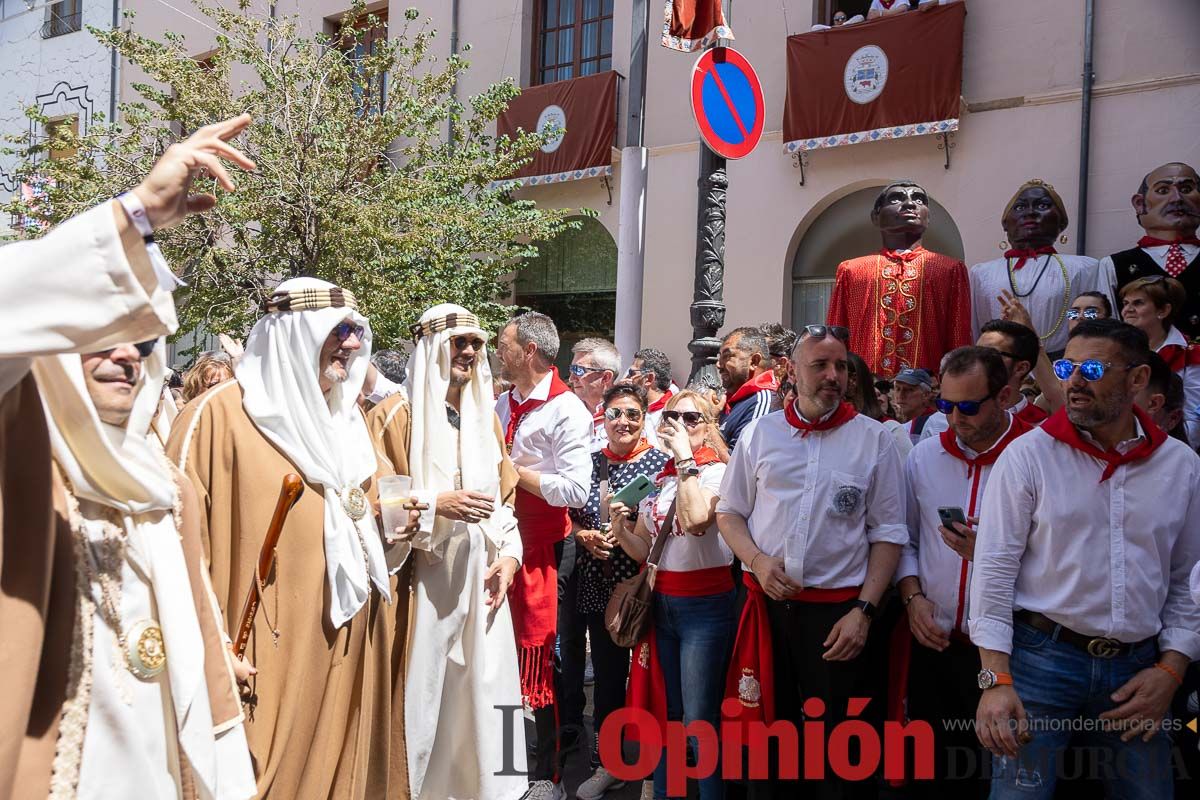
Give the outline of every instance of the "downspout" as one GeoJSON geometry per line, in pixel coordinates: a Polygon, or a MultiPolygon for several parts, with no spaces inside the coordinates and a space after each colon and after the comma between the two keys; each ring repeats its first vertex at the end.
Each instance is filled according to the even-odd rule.
{"type": "MultiPolygon", "coordinates": [[[[110,58],[110,97],[109,112],[107,123],[111,125],[116,123],[116,118],[118,98],[119,56],[117,49],[114,45],[111,49],[110,58]]],[[[112,7],[112,29],[118,29],[120,18],[120,0],[113,0],[112,7]]]]}
{"type": "Polygon", "coordinates": [[[1094,23],[1094,0],[1085,0],[1084,35],[1084,51],[1082,85],[1081,131],[1080,154],[1077,241],[1077,254],[1085,255],[1087,238],[1088,181],[1089,175],[1090,133],[1091,108],[1094,80],[1093,63],[1094,23]]]}
{"type": "MultiPolygon", "coordinates": [[[[451,11],[450,52],[452,57],[457,55],[459,51],[459,14],[460,0],[452,0],[451,11]]],[[[448,120],[448,142],[453,150],[456,138],[453,120],[448,120]]],[[[458,87],[456,78],[450,89],[451,101],[458,101],[457,91],[458,87]]]]}

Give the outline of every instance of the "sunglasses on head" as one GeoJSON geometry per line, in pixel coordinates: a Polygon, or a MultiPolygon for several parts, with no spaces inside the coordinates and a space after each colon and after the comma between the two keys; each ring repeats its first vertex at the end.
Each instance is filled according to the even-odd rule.
{"type": "MultiPolygon", "coordinates": [[[[1069,380],[1077,368],[1085,379],[1091,383],[1102,379],[1107,369],[1115,368],[1111,362],[1104,362],[1094,359],[1088,359],[1081,362],[1072,361],[1064,358],[1055,361],[1052,366],[1057,377],[1063,381],[1069,380]]],[[[1137,364],[1123,365],[1126,370],[1134,368],[1137,364]]]]}
{"type": "Polygon", "coordinates": [[[840,341],[844,343],[848,343],[850,338],[850,332],[849,328],[842,326],[812,325],[806,325],[803,330],[805,335],[812,338],[823,339],[827,336],[832,336],[840,341]]]}
{"type": "Polygon", "coordinates": [[[460,335],[452,337],[451,341],[455,349],[460,350],[464,350],[469,346],[477,352],[482,351],[485,345],[485,340],[477,336],[460,335]]]}
{"type": "Polygon", "coordinates": [[[703,417],[702,413],[695,411],[691,411],[681,412],[673,410],[662,411],[662,419],[665,421],[676,421],[681,420],[686,427],[694,427],[703,421],[703,417]]]}
{"type": "Polygon", "coordinates": [[[607,420],[612,421],[619,420],[623,414],[629,421],[636,423],[641,421],[643,417],[643,412],[637,408],[610,407],[605,409],[604,415],[607,420]]]}
{"type": "Polygon", "coordinates": [[[339,342],[343,342],[353,334],[357,339],[361,340],[365,332],[365,327],[348,321],[344,321],[333,327],[332,332],[339,342]]]}
{"type": "Polygon", "coordinates": [[[956,408],[965,416],[974,416],[979,413],[983,404],[995,397],[996,393],[994,392],[979,401],[950,401],[939,397],[935,400],[935,404],[938,410],[942,413],[948,415],[956,408]]]}
{"type": "Polygon", "coordinates": [[[1092,307],[1081,309],[1070,308],[1066,313],[1066,318],[1073,321],[1082,318],[1090,320],[1094,320],[1099,318],[1099,309],[1092,307]]]}
{"type": "Polygon", "coordinates": [[[580,378],[591,372],[601,372],[608,371],[603,368],[589,367],[577,364],[573,364],[568,367],[569,374],[577,378],[580,378]]]}

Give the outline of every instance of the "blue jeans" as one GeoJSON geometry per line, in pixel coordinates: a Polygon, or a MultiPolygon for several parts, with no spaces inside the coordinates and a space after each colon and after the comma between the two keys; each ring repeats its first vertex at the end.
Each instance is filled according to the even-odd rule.
{"type": "Polygon", "coordinates": [[[1097,752],[1108,796],[1122,800],[1168,800],[1174,796],[1169,737],[1161,731],[1147,743],[1139,736],[1128,742],[1120,742],[1120,732],[1098,729],[1099,715],[1117,706],[1109,696],[1140,671],[1156,663],[1159,649],[1153,640],[1142,645],[1129,654],[1109,659],[1093,657],[1071,644],[1055,641],[1051,635],[1017,621],[1014,626],[1011,666],[1015,688],[1027,714],[1034,738],[1021,748],[1019,758],[993,758],[992,800],[1053,798],[1065,750],[1074,741],[1097,752]]]}
{"type": "MultiPolygon", "coordinates": [[[[668,718],[686,723],[696,720],[706,720],[719,730],[720,705],[724,688],[726,669],[736,630],[734,611],[735,590],[724,593],[700,597],[679,597],[654,593],[654,621],[658,656],[665,678],[668,718]]],[[[718,769],[712,776],[698,780],[701,800],[720,800],[725,794],[718,761],[718,769]]],[[[654,797],[658,800],[667,797],[665,759],[661,759],[654,773],[654,797]]]]}

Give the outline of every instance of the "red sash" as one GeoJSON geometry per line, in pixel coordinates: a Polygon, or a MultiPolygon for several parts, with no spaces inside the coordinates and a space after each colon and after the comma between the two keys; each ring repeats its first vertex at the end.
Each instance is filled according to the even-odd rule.
{"type": "MultiPolygon", "coordinates": [[[[766,607],[766,595],[752,574],[747,570],[743,575],[743,582],[747,589],[746,600],[739,623],[730,665],[727,674],[724,698],[737,703],[722,703],[722,720],[736,724],[757,721],[769,724],[775,721],[775,689],[772,642],[766,607]],[[735,715],[726,714],[726,705],[738,709],[735,715]]],[[[833,589],[805,589],[787,598],[794,601],[814,603],[839,603],[858,598],[862,586],[833,589]]]]}
{"type": "Polygon", "coordinates": [[[772,369],[760,373],[737,389],[727,400],[724,410],[726,414],[730,413],[734,405],[744,399],[760,391],[778,391],[778,383],[772,369]]]}
{"type": "Polygon", "coordinates": [[[731,591],[734,587],[731,569],[729,565],[708,568],[680,571],[658,570],[655,574],[653,592],[670,596],[693,597],[703,597],[731,591]]]}
{"type": "Polygon", "coordinates": [[[1099,482],[1107,481],[1119,466],[1150,457],[1156,449],[1164,443],[1168,437],[1141,408],[1135,405],[1132,410],[1143,429],[1145,437],[1139,444],[1124,454],[1114,450],[1102,450],[1094,444],[1084,440],[1074,425],[1068,419],[1065,406],[1049,418],[1041,427],[1054,438],[1074,448],[1090,455],[1106,463],[1099,482]]]}
{"type": "Polygon", "coordinates": [[[1056,249],[1051,245],[1047,245],[1039,248],[1021,249],[1012,249],[1005,251],[1005,259],[1016,258],[1017,262],[1013,266],[1014,271],[1022,269],[1028,260],[1033,259],[1041,255],[1047,255],[1056,254],[1056,249]]]}
{"type": "Polygon", "coordinates": [[[814,431],[823,431],[837,428],[854,418],[858,413],[854,406],[847,402],[843,401],[830,417],[824,420],[810,423],[802,417],[796,409],[796,402],[790,403],[785,406],[785,418],[791,426],[801,431],[802,438],[814,431]]]}
{"type": "Polygon", "coordinates": [[[551,382],[547,397],[543,399],[527,399],[521,403],[517,402],[511,390],[508,398],[510,415],[505,432],[505,442],[507,451],[511,454],[517,429],[523,416],[560,395],[570,391],[568,386],[561,379],[556,371],[551,371],[551,382]]]}

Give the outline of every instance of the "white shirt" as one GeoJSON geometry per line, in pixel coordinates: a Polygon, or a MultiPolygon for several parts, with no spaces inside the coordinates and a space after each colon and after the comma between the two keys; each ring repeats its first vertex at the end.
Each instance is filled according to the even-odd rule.
{"type": "MultiPolygon", "coordinates": [[[[949,429],[948,419],[947,415],[939,412],[928,420],[920,438],[921,441],[938,436],[943,432],[949,429]]],[[[1027,396],[1021,394],[1018,402],[1008,408],[1009,413],[1015,415],[1021,413],[1031,402],[1027,396]]]]}
{"type": "MultiPolygon", "coordinates": [[[[590,449],[594,429],[592,417],[578,397],[570,392],[565,392],[525,414],[516,430],[510,455],[513,463],[541,473],[539,484],[544,498],[552,506],[580,508],[586,504],[591,483],[592,465],[590,449]]],[[[548,398],[552,375],[548,373],[530,393],[529,398],[522,398],[515,387],[499,396],[496,407],[502,430],[506,430],[510,416],[509,399],[510,393],[518,403],[530,398],[543,399],[548,398]]]]}
{"type": "MultiPolygon", "coordinates": [[[[1192,448],[1200,447],[1200,365],[1185,365],[1182,369],[1176,370],[1183,382],[1184,388],[1184,425],[1188,441],[1192,448]]],[[[1161,351],[1167,345],[1173,345],[1186,349],[1190,346],[1178,329],[1172,326],[1163,342],[1155,352],[1161,351]]]]}
{"type": "MultiPolygon", "coordinates": [[[[666,545],[658,568],[670,571],[691,571],[731,565],[734,555],[720,535],[715,520],[702,535],[684,533],[677,521],[673,529],[674,537],[666,545]]],[[[661,489],[645,498],[639,506],[639,512],[645,525],[652,537],[656,537],[664,524],[671,505],[677,496],[678,480],[675,476],[664,480],[661,489]]],[[[699,478],[701,488],[715,495],[720,494],[722,480],[726,472],[726,464],[715,462],[701,466],[699,478]]]]}
{"type": "MultiPolygon", "coordinates": [[[[1039,427],[1013,442],[998,459],[984,495],[970,596],[970,634],[979,647],[1011,653],[1013,609],[1036,611],[1083,635],[1112,637],[1128,644],[1157,635],[1160,648],[1175,650],[1194,660],[1200,658],[1200,608],[1189,597],[1188,574],[1200,556],[1200,458],[1179,441],[1169,438],[1148,458],[1119,466],[1107,481],[1099,483],[1104,463],[1054,438],[1039,427]]],[[[1120,443],[1116,449],[1126,453],[1143,435],[1139,424],[1136,438],[1120,443]]]]}
{"type": "Polygon", "coordinates": [[[394,394],[399,393],[407,403],[408,399],[404,385],[393,382],[380,372],[379,372],[371,392],[366,396],[366,400],[377,405],[381,403],[388,397],[394,394]]]}
{"type": "Polygon", "coordinates": [[[769,556],[784,558],[787,574],[806,588],[843,588],[862,585],[866,577],[869,545],[876,542],[907,543],[902,463],[891,435],[881,424],[861,414],[835,429],[802,435],[779,410],[751,422],[744,431],[725,473],[717,511],[744,517],[756,545],[769,556]]]}
{"type": "MultiPolygon", "coordinates": [[[[1013,270],[1012,277],[1018,295],[1030,294],[1019,299],[1029,312],[1037,334],[1041,337],[1050,335],[1041,342],[1046,352],[1058,352],[1065,348],[1069,332],[1065,312],[1082,292],[1097,291],[1112,294],[1107,272],[1100,270],[1097,260],[1084,256],[1058,254],[1038,256],[1027,260],[1021,270],[1013,270]],[[1064,288],[1063,273],[1065,267],[1069,284],[1064,288]]],[[[972,337],[977,340],[985,323],[1001,318],[1002,312],[997,297],[1005,290],[1012,291],[1007,265],[1016,263],[1017,259],[1000,258],[971,266],[969,270],[972,307],[972,337]]]]}
{"type": "MultiPolygon", "coordinates": [[[[982,465],[972,470],[967,463],[946,451],[940,439],[920,442],[912,451],[905,464],[909,541],[904,547],[895,576],[895,582],[910,576],[919,576],[922,591],[935,606],[935,620],[942,630],[968,632],[968,592],[973,564],[962,558],[946,544],[938,529],[941,524],[938,507],[960,507],[967,517],[978,516],[985,486],[994,465],[982,465]]],[[[979,454],[958,440],[958,445],[967,458],[976,458],[979,454]]],[[[1011,429],[1012,419],[1010,415],[1009,424],[1001,438],[1011,429]]]]}
{"type": "Polygon", "coordinates": [[[902,459],[906,458],[914,446],[905,424],[893,419],[889,419],[881,422],[891,435],[898,448],[899,454],[902,459]]]}

